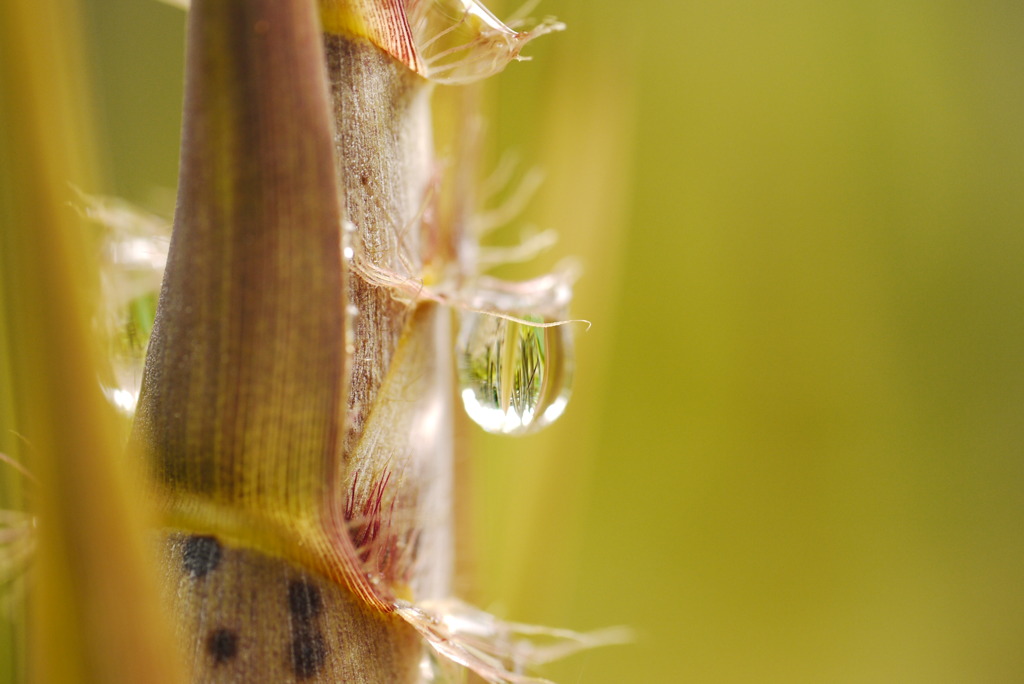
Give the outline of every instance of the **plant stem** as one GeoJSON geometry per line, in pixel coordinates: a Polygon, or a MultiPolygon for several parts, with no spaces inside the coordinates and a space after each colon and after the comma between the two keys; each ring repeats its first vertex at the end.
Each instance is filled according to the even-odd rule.
{"type": "Polygon", "coordinates": [[[423,648],[416,632],[390,612],[394,599],[445,595],[450,565],[450,377],[447,319],[432,306],[411,307],[352,272],[342,254],[342,215],[359,228],[358,258],[391,271],[423,264],[419,220],[432,165],[426,83],[363,38],[319,34],[314,1],[198,0],[190,9],[184,135],[179,199],[165,277],[133,435],[147,449],[165,523],[165,585],[176,610],[194,681],[417,682],[423,648]],[[356,307],[354,330],[345,331],[348,305],[356,307]],[[352,354],[346,348],[346,332],[353,332],[352,354]]]}

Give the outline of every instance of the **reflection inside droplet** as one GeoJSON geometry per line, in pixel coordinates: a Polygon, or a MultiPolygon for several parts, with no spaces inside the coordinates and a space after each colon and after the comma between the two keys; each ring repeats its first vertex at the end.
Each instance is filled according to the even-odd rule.
{"type": "Polygon", "coordinates": [[[157,301],[168,253],[170,228],[167,222],[122,200],[82,194],[82,212],[100,228],[99,257],[102,287],[102,296],[94,322],[98,332],[108,346],[109,367],[100,372],[100,381],[105,396],[122,413],[130,416],[134,413],[139,395],[146,351],[155,321],[157,301]]]}
{"type": "Polygon", "coordinates": [[[527,434],[550,424],[564,412],[570,392],[573,369],[572,334],[570,325],[539,327],[530,323],[548,323],[565,318],[570,294],[568,285],[552,276],[527,283],[503,283],[489,279],[483,282],[477,301],[480,309],[499,312],[523,320],[511,320],[490,314],[473,311],[460,312],[461,324],[456,348],[461,397],[467,414],[486,431],[503,434],[527,434]]]}
{"type": "Polygon", "coordinates": [[[107,336],[110,346],[110,364],[113,383],[104,387],[104,393],[117,409],[127,415],[133,415],[139,395],[146,352],[154,323],[158,293],[154,290],[137,297],[126,303],[119,303],[116,298],[110,298],[106,303],[108,307],[106,318],[108,327],[107,336]]]}

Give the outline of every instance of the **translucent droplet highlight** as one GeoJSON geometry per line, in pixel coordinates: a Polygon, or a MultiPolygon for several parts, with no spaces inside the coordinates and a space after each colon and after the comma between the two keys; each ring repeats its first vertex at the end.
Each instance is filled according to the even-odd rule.
{"type": "Polygon", "coordinates": [[[155,290],[137,297],[111,311],[108,335],[111,346],[110,358],[113,381],[110,385],[104,384],[104,393],[117,409],[127,415],[133,415],[138,400],[146,352],[154,324],[158,294],[155,290]]]}
{"type": "Polygon", "coordinates": [[[99,227],[100,265],[102,297],[95,321],[98,331],[109,346],[109,368],[101,373],[100,382],[105,395],[118,410],[128,416],[133,415],[138,400],[146,352],[155,319],[157,302],[168,251],[170,227],[165,221],[121,200],[81,194],[83,213],[99,227]]]}
{"type": "Polygon", "coordinates": [[[515,435],[528,434],[550,424],[563,413],[570,395],[574,361],[571,325],[544,327],[530,324],[546,324],[566,319],[571,290],[563,278],[549,277],[522,283],[505,283],[491,279],[482,279],[472,307],[481,311],[462,311],[456,353],[460,392],[465,409],[470,418],[488,432],[515,435]],[[512,320],[482,311],[498,313],[522,320],[512,320]]]}

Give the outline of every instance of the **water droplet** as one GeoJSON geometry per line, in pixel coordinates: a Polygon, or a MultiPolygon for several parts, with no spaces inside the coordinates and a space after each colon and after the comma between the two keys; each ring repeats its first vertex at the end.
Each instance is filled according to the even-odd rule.
{"type": "Polygon", "coordinates": [[[110,384],[104,383],[104,392],[117,409],[129,416],[133,414],[138,399],[147,348],[154,324],[158,293],[154,288],[125,302],[115,296],[108,299],[106,317],[108,329],[107,337],[110,347],[110,367],[113,378],[110,384]]]}
{"type": "Polygon", "coordinates": [[[101,376],[101,385],[106,396],[118,410],[129,416],[133,414],[138,399],[145,356],[154,323],[158,296],[169,245],[170,228],[167,222],[121,200],[87,195],[82,193],[83,213],[100,227],[102,302],[96,313],[95,324],[108,345],[110,366],[101,376]]]}
{"type": "MultiPolygon", "coordinates": [[[[550,424],[562,414],[568,401],[573,371],[572,332],[570,325],[542,327],[474,311],[463,311],[456,349],[460,390],[465,408],[470,418],[488,432],[503,434],[527,434],[550,424]]],[[[547,323],[566,319],[571,290],[565,280],[551,276],[524,283],[505,283],[491,279],[484,279],[473,303],[473,308],[497,312],[535,323],[547,323]]]]}

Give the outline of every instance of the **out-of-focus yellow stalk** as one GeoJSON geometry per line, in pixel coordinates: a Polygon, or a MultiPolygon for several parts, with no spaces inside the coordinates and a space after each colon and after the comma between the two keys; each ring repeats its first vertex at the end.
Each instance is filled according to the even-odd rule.
{"type": "Polygon", "coordinates": [[[164,630],[142,536],[143,508],[129,493],[138,491],[121,466],[123,448],[111,410],[101,395],[96,378],[97,351],[89,318],[92,256],[83,228],[69,204],[71,183],[89,187],[89,139],[78,36],[78,11],[73,0],[0,3],[0,187],[3,193],[0,205],[0,291],[10,375],[3,380],[14,404],[2,427],[24,435],[26,462],[38,479],[31,496],[38,519],[39,550],[32,566],[31,601],[32,619],[28,678],[35,682],[171,683],[180,680],[168,633],[164,630]]]}

